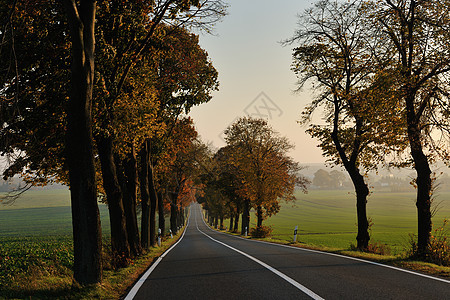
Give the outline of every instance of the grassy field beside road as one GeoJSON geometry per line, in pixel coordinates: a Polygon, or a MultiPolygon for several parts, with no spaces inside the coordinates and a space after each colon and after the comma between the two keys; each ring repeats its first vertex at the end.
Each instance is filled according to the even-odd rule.
{"type": "MultiPolygon", "coordinates": [[[[296,193],[297,200],[295,204],[283,202],[281,210],[278,214],[264,221],[264,225],[273,226],[273,237],[281,240],[292,241],[294,228],[298,225],[298,241],[313,245],[342,249],[348,249],[351,243],[356,244],[356,201],[354,192],[339,190],[310,190],[308,194],[296,193]]],[[[373,221],[371,233],[373,242],[379,242],[387,244],[391,247],[393,254],[398,254],[408,244],[409,234],[417,234],[417,220],[416,209],[414,199],[416,194],[410,193],[377,192],[370,196],[368,202],[368,215],[373,221]]],[[[436,202],[441,202],[440,208],[433,219],[434,226],[441,226],[444,218],[450,219],[450,192],[446,192],[438,194],[436,202]]],[[[254,228],[256,219],[252,213],[251,218],[254,228]]]]}
{"type": "MultiPolygon", "coordinates": [[[[104,279],[101,285],[78,290],[72,288],[73,243],[72,238],[72,224],[70,202],[70,195],[68,190],[44,190],[29,190],[12,205],[0,204],[0,299],[118,299],[133,282],[150,264],[154,258],[158,256],[174,242],[178,236],[173,239],[166,237],[162,246],[153,248],[144,255],[131,263],[129,267],[117,271],[110,268],[106,262],[104,266],[104,279]]],[[[110,242],[110,228],[108,210],[107,205],[99,203],[99,208],[101,216],[105,261],[108,261],[110,242]]],[[[166,218],[167,229],[170,221],[166,218]]]]}
{"type": "MultiPolygon", "coordinates": [[[[34,295],[40,298],[59,298],[70,293],[67,299],[76,299],[81,295],[71,289],[71,268],[73,261],[71,216],[68,191],[57,190],[29,191],[12,206],[0,206],[0,295],[22,299],[34,295]]],[[[356,219],[355,196],[351,191],[328,191],[312,190],[307,194],[298,193],[296,203],[283,203],[281,210],[278,214],[264,221],[264,225],[269,225],[274,228],[273,237],[291,243],[295,226],[299,226],[298,241],[313,246],[343,250],[348,249],[351,243],[355,244],[356,232],[356,219]]],[[[370,196],[368,204],[368,214],[373,219],[372,240],[388,244],[394,255],[402,252],[407,244],[409,234],[416,233],[416,211],[414,203],[414,193],[398,193],[378,192],[370,196]]],[[[151,260],[169,246],[174,240],[167,240],[165,248],[156,248],[134,265],[132,271],[128,268],[118,275],[112,270],[105,270],[105,284],[87,293],[85,298],[99,297],[104,298],[118,298],[148,264],[151,260]],[[125,282],[123,278],[131,278],[128,272],[133,273],[132,278],[125,282]]],[[[435,225],[440,226],[444,218],[450,218],[450,192],[438,194],[437,202],[442,201],[439,211],[433,219],[435,225]]],[[[107,206],[101,203],[100,208],[105,245],[108,245],[109,225],[107,206]]],[[[253,212],[250,219],[255,220],[253,212]]]]}

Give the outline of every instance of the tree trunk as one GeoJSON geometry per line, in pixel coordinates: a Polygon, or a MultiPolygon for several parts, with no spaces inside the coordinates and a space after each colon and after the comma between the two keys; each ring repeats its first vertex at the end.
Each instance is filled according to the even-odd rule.
{"type": "Polygon", "coordinates": [[[355,176],[359,177],[352,183],[354,183],[357,199],[357,213],[358,225],[357,244],[357,248],[363,250],[367,249],[369,244],[370,236],[368,232],[369,226],[366,210],[367,202],[367,198],[369,194],[369,190],[366,183],[364,181],[363,177],[359,173],[355,176]]]}
{"type": "Polygon", "coordinates": [[[432,228],[431,201],[432,184],[431,175],[432,173],[429,164],[428,159],[423,150],[420,127],[419,128],[417,117],[414,111],[414,94],[410,92],[406,99],[407,117],[408,128],[407,129],[409,142],[417,176],[416,182],[417,186],[417,194],[416,203],[418,218],[418,246],[417,253],[420,258],[425,258],[428,252],[428,247],[430,243],[430,237],[432,228]]]}
{"type": "Polygon", "coordinates": [[[150,227],[149,231],[150,237],[150,245],[155,247],[156,243],[156,209],[158,201],[157,193],[155,188],[154,181],[154,174],[153,167],[151,162],[150,160],[148,167],[149,167],[148,174],[149,191],[150,195],[150,227]]]}
{"type": "Polygon", "coordinates": [[[100,158],[103,181],[103,185],[106,195],[110,219],[111,235],[111,242],[113,258],[113,265],[116,267],[122,267],[127,265],[127,260],[130,256],[130,251],[128,242],[125,217],[121,187],[118,180],[116,167],[113,155],[113,150],[112,137],[105,137],[100,135],[96,137],[98,153],[100,158]]]}
{"type": "Polygon", "coordinates": [[[367,198],[369,194],[369,190],[367,185],[357,166],[357,159],[361,152],[361,140],[363,123],[361,119],[355,116],[355,135],[353,139],[353,147],[349,158],[338,137],[339,127],[339,122],[340,104],[339,100],[334,102],[335,107],[333,125],[333,130],[331,137],[346,170],[350,176],[354,185],[357,198],[357,215],[358,225],[357,244],[357,248],[363,250],[367,249],[370,238],[368,231],[369,224],[368,223],[366,210],[367,202],[367,198]]]}
{"type": "Polygon", "coordinates": [[[141,201],[141,244],[142,248],[147,249],[149,248],[150,238],[150,203],[149,184],[148,180],[149,162],[149,151],[147,142],[144,142],[140,153],[141,166],[139,174],[140,187],[141,201]]]}
{"type": "Polygon", "coordinates": [[[178,211],[178,207],[177,202],[178,194],[173,192],[170,192],[171,200],[171,206],[170,225],[172,233],[175,234],[177,233],[177,225],[178,211]]]}
{"type": "Polygon", "coordinates": [[[161,235],[164,236],[165,234],[165,225],[164,206],[164,200],[162,192],[158,193],[158,218],[159,228],[161,231],[161,235]]]}
{"type": "Polygon", "coordinates": [[[246,231],[249,232],[250,216],[250,204],[249,200],[244,200],[242,219],[241,235],[245,235],[246,231]]]}
{"type": "Polygon", "coordinates": [[[352,165],[349,163],[344,165],[346,169],[349,174],[355,189],[356,196],[357,200],[356,207],[357,205],[357,221],[358,231],[356,239],[357,241],[357,249],[364,250],[368,248],[370,237],[369,232],[368,234],[369,224],[367,218],[367,198],[369,194],[369,190],[367,185],[364,181],[364,177],[360,174],[358,169],[356,165],[352,165]]]}
{"type": "Polygon", "coordinates": [[[223,230],[224,229],[223,222],[224,224],[224,219],[223,215],[220,215],[220,229],[223,230]]]}
{"type": "Polygon", "coordinates": [[[263,213],[262,208],[259,204],[257,207],[257,228],[261,228],[262,227],[263,217],[263,213]]]}
{"type": "Polygon", "coordinates": [[[177,221],[177,229],[179,229],[183,224],[183,220],[184,216],[183,209],[181,205],[180,204],[178,208],[177,221]]]}
{"type": "Polygon", "coordinates": [[[133,255],[136,256],[140,255],[142,252],[140,241],[138,224],[137,217],[137,196],[138,182],[137,165],[136,154],[134,146],[131,146],[132,150],[127,159],[123,161],[125,180],[124,199],[124,206],[128,238],[130,249],[133,255]]]}
{"type": "Polygon", "coordinates": [[[214,219],[214,228],[217,229],[219,224],[219,219],[217,214],[215,214],[214,219]]]}
{"type": "Polygon", "coordinates": [[[234,232],[237,232],[239,227],[238,226],[239,222],[240,210],[240,205],[237,205],[237,208],[235,218],[234,232]]]}
{"type": "Polygon", "coordinates": [[[67,125],[65,154],[69,172],[74,246],[74,280],[82,285],[98,283],[102,281],[102,244],[100,218],[97,202],[97,196],[93,147],[91,110],[94,75],[94,56],[95,38],[94,34],[96,5],[96,1],[83,1],[78,8],[75,1],[65,0],[63,2],[68,21],[72,44],[72,61],[71,92],[66,111],[68,121],[67,125]]]}
{"type": "Polygon", "coordinates": [[[181,207],[180,210],[181,214],[180,212],[180,222],[179,226],[181,227],[184,226],[185,222],[186,207],[185,209],[185,207],[181,207]]]}
{"type": "Polygon", "coordinates": [[[233,229],[234,223],[234,217],[232,213],[230,217],[229,231],[232,232],[234,228],[233,229]]]}

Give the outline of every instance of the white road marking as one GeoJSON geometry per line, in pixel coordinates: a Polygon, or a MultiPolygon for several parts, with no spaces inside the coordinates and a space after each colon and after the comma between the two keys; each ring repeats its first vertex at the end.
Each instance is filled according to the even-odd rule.
{"type": "Polygon", "coordinates": [[[184,236],[186,232],[190,222],[190,217],[189,215],[188,222],[182,235],[179,240],[160,256],[156,261],[144,274],[135,284],[128,294],[127,295],[124,300],[132,300],[136,295],[138,291],[143,284],[154,270],[157,266],[168,253],[179,243],[180,243],[184,236]]]}
{"type": "Polygon", "coordinates": [[[365,263],[391,269],[402,272],[407,273],[425,278],[434,280],[439,281],[450,284],[450,280],[445,279],[424,274],[388,265],[362,259],[349,256],[346,256],[338,254],[303,248],[280,244],[263,241],[248,239],[228,234],[218,231],[214,230],[208,226],[203,218],[202,219],[205,224],[211,231],[228,236],[252,242],[262,243],[265,244],[293,249],[299,251],[303,251],[326,255],[333,256],[365,263]]]}
{"type": "Polygon", "coordinates": [[[341,255],[340,254],[325,252],[309,249],[297,247],[286,245],[271,243],[263,241],[251,240],[254,242],[258,242],[266,244],[275,245],[293,249],[303,251],[315,253],[328,255],[356,261],[374,265],[395,270],[402,272],[407,273],[426,278],[450,284],[450,280],[448,280],[441,278],[419,273],[405,269],[400,268],[384,264],[366,260],[354,257],[341,255]]]}
{"type": "Polygon", "coordinates": [[[323,298],[316,294],[312,291],[299,283],[293,279],[283,273],[279,271],[267,264],[248,254],[235,248],[215,239],[210,236],[199,229],[197,222],[197,218],[196,221],[196,226],[198,231],[213,241],[222,245],[248,258],[259,264],[288,282],[309,296],[313,299],[318,300],[323,300],[323,298]]]}

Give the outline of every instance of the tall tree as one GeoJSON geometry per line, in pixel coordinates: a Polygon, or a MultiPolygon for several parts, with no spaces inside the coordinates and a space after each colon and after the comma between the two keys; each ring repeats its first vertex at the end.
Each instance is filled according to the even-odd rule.
{"type": "MultiPolygon", "coordinates": [[[[211,98],[211,92],[218,89],[217,72],[211,63],[206,52],[198,45],[198,37],[184,29],[161,26],[162,32],[171,31],[170,35],[155,36],[152,43],[157,46],[150,47],[151,57],[151,66],[154,76],[155,87],[158,92],[158,110],[155,117],[156,121],[163,130],[158,134],[151,137],[150,159],[149,168],[157,168],[158,164],[165,164],[163,154],[166,150],[181,115],[188,113],[193,106],[208,102],[211,98]]],[[[152,177],[148,179],[151,198],[150,208],[155,206],[158,201],[157,192],[158,172],[147,172],[152,177]]],[[[156,232],[155,225],[155,210],[150,210],[150,232],[156,232]]],[[[155,241],[154,234],[150,235],[151,243],[155,241]]],[[[160,214],[160,221],[165,220],[160,214]]]]}
{"type": "MultiPolygon", "coordinates": [[[[119,219],[115,224],[123,224],[123,209],[117,196],[124,185],[119,184],[117,170],[122,169],[117,164],[119,153],[115,152],[117,145],[109,140],[109,122],[114,119],[118,103],[131,93],[129,76],[148,46],[156,28],[161,22],[172,24],[176,28],[186,26],[196,27],[208,30],[224,15],[226,6],[219,0],[187,1],[127,1],[101,1],[83,1],[62,1],[69,23],[69,30],[65,29],[66,21],[60,17],[65,14],[56,1],[50,10],[47,3],[36,1],[1,3],[9,13],[7,18],[17,14],[19,22],[12,28],[22,30],[19,40],[8,39],[9,46],[19,42],[21,47],[13,47],[13,52],[2,51],[1,56],[12,54],[18,58],[13,72],[5,72],[7,78],[2,84],[2,119],[5,125],[1,128],[2,152],[7,153],[14,159],[4,174],[10,176],[25,171],[37,176],[44,183],[55,178],[68,182],[67,169],[72,169],[70,177],[73,193],[80,202],[80,188],[89,203],[93,202],[96,181],[91,181],[94,175],[92,159],[92,137],[91,122],[92,86],[95,78],[96,88],[96,103],[104,101],[111,114],[106,119],[101,115],[95,115],[96,122],[106,124],[101,132],[95,131],[102,155],[103,174],[109,174],[106,184],[111,183],[107,189],[114,197],[119,219]],[[63,108],[67,97],[66,87],[70,73],[67,69],[71,46],[73,50],[73,87],[66,115],[63,108]],[[96,53],[100,66],[110,66],[111,72],[104,72],[105,68],[98,68],[94,79],[94,25],[98,30],[97,46],[102,49],[96,53]],[[67,123],[67,146],[63,138],[67,123]],[[21,5],[17,10],[9,9],[17,3],[21,5]],[[67,157],[62,156],[63,148],[67,149],[67,157]],[[100,18],[96,20],[97,4],[100,18]],[[14,98],[21,101],[10,101],[14,98]],[[121,22],[125,19],[131,22],[121,22]]],[[[96,210],[84,205],[80,208],[95,214],[96,210]]],[[[76,267],[80,254],[76,249],[76,267]]],[[[121,235],[126,237],[126,231],[120,228],[121,235]]],[[[98,233],[95,227],[91,225],[91,232],[98,233]]],[[[3,49],[4,34],[9,31],[1,32],[3,49]]],[[[75,208],[74,214],[85,213],[75,208]]],[[[97,216],[88,219],[92,221],[99,220],[97,216]]],[[[97,255],[88,255],[92,259],[97,259],[97,255]]],[[[80,244],[77,237],[76,248],[80,244]]],[[[99,265],[91,263],[91,268],[99,265]]],[[[30,181],[37,181],[29,176],[30,181]]]]}
{"type": "Polygon", "coordinates": [[[122,189],[124,192],[124,208],[129,246],[131,251],[134,256],[138,256],[142,251],[139,232],[137,214],[138,179],[138,171],[137,156],[134,145],[131,146],[131,151],[123,161],[122,163],[123,171],[119,171],[119,175],[123,173],[122,180],[122,189]]]}
{"type": "MultiPolygon", "coordinates": [[[[102,2],[102,17],[99,26],[101,34],[101,44],[105,50],[100,58],[103,62],[103,68],[99,70],[99,84],[102,88],[98,94],[99,130],[95,136],[102,167],[102,174],[104,178],[105,189],[110,206],[111,223],[116,224],[112,233],[112,241],[116,241],[113,248],[122,258],[128,251],[125,246],[127,237],[125,226],[125,218],[123,208],[123,194],[115,172],[117,168],[113,159],[115,152],[114,146],[117,138],[117,133],[111,128],[116,119],[116,106],[134,80],[131,78],[135,72],[135,67],[142,61],[149,63],[158,59],[150,56],[156,52],[147,51],[150,47],[170,36],[175,32],[176,37],[184,30],[180,27],[193,26],[203,29],[209,28],[223,16],[225,7],[220,0],[193,1],[187,0],[180,1],[166,0],[157,2],[135,1],[108,1],[102,2]],[[163,23],[172,25],[164,28],[163,23]]],[[[154,231],[155,209],[157,198],[153,183],[154,179],[150,178],[145,180],[149,185],[150,210],[149,215],[150,244],[154,244],[154,231]]],[[[140,172],[148,176],[153,176],[151,161],[143,163],[150,169],[146,172],[140,172]]],[[[153,137],[156,133],[149,129],[147,138],[153,137]]],[[[147,234],[142,239],[143,244],[147,244],[147,234]]],[[[141,228],[147,228],[147,224],[141,228]]],[[[143,211],[145,215],[148,211],[143,211]]]]}
{"type": "Polygon", "coordinates": [[[99,212],[97,202],[97,196],[93,147],[91,107],[94,83],[94,60],[95,38],[94,32],[96,7],[96,1],[82,0],[78,5],[77,1],[64,0],[63,2],[67,17],[72,45],[72,88],[66,112],[67,118],[66,145],[65,149],[69,174],[74,242],[74,279],[81,284],[87,284],[100,282],[102,277],[101,250],[101,232],[99,212]]]}
{"type": "Polygon", "coordinates": [[[197,169],[196,158],[202,150],[202,145],[197,139],[198,134],[195,129],[190,118],[179,119],[171,137],[175,147],[172,148],[171,161],[166,165],[167,191],[170,202],[171,214],[170,221],[172,233],[177,233],[178,228],[181,224],[179,223],[180,203],[180,196],[185,187],[197,174],[197,169]]]}
{"type": "MultiPolygon", "coordinates": [[[[15,36],[6,43],[12,43],[14,51],[1,52],[3,65],[5,55],[13,54],[15,58],[14,72],[3,73],[7,79],[2,84],[1,93],[8,96],[2,99],[2,121],[4,125],[1,131],[2,141],[2,152],[8,154],[12,159],[4,175],[8,177],[24,172],[36,175],[39,182],[44,183],[53,177],[70,183],[74,241],[74,279],[82,284],[95,283],[101,281],[101,235],[100,222],[97,204],[97,197],[92,139],[91,107],[94,76],[94,33],[96,6],[96,1],[61,1],[63,7],[55,1],[50,9],[48,4],[37,1],[13,1],[17,8],[10,15],[14,20],[15,36]]],[[[34,180],[33,176],[27,176],[26,180],[34,180]]]]}
{"type": "MultiPolygon", "coordinates": [[[[287,43],[299,43],[293,52],[292,70],[297,74],[299,89],[311,81],[318,97],[304,110],[302,122],[308,123],[314,111],[322,106],[326,111],[326,125],[311,125],[307,132],[321,142],[319,146],[332,163],[343,165],[352,180],[356,194],[358,228],[357,247],[361,249],[368,248],[369,238],[366,207],[369,188],[364,179],[365,172],[376,167],[384,158],[385,149],[381,146],[397,140],[385,132],[381,134],[377,125],[379,121],[376,117],[383,107],[372,87],[376,63],[380,59],[373,50],[383,45],[378,32],[367,25],[363,7],[357,2],[339,2],[324,0],[317,3],[300,16],[299,28],[292,39],[287,43]]],[[[391,122],[399,117],[390,111],[391,122]]]]}
{"type": "Polygon", "coordinates": [[[450,3],[445,1],[388,0],[376,2],[377,11],[372,15],[376,25],[383,29],[387,39],[391,42],[391,47],[387,50],[396,53],[390,64],[386,67],[385,72],[389,72],[396,80],[395,94],[402,102],[401,106],[404,110],[401,115],[406,125],[406,132],[413,165],[417,174],[415,182],[417,186],[417,197],[416,202],[418,218],[418,254],[421,258],[426,256],[428,249],[432,227],[431,215],[432,172],[430,164],[436,156],[448,161],[448,147],[450,123],[448,117],[448,75],[450,71],[450,49],[448,43],[450,39],[450,3]]]}

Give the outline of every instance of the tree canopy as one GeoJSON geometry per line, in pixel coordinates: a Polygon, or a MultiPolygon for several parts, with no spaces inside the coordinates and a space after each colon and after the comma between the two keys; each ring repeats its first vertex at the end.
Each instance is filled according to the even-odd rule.
{"type": "MultiPolygon", "coordinates": [[[[31,184],[44,184],[55,180],[70,184],[73,203],[76,266],[81,267],[74,278],[82,284],[101,281],[101,267],[98,261],[89,264],[99,272],[92,276],[81,272],[87,257],[80,246],[80,224],[88,224],[81,219],[87,217],[86,209],[95,214],[98,192],[102,193],[109,205],[112,234],[112,249],[125,264],[129,254],[127,238],[137,233],[124,228],[136,223],[137,172],[138,164],[153,167],[142,160],[138,163],[136,154],[150,138],[163,140],[172,134],[180,119],[193,106],[209,101],[211,91],[218,88],[217,73],[206,53],[198,44],[198,37],[188,30],[194,28],[207,31],[226,14],[226,6],[221,0],[179,1],[66,1],[51,1],[52,7],[41,1],[28,1],[0,2],[2,16],[7,21],[0,30],[2,41],[0,54],[2,74],[0,93],[2,126],[0,130],[0,153],[9,157],[9,166],[3,175],[8,178],[21,173],[31,184]],[[89,194],[90,204],[80,198],[89,194]]],[[[99,222],[83,238],[101,240],[99,222]]],[[[135,255],[139,252],[135,246],[135,255]]]]}
{"type": "MultiPolygon", "coordinates": [[[[257,227],[261,228],[264,219],[277,213],[280,209],[280,200],[291,201],[295,200],[294,192],[297,187],[306,191],[307,180],[299,174],[300,166],[289,157],[288,152],[294,147],[286,138],[281,136],[271,128],[265,120],[248,117],[242,117],[225,130],[226,147],[219,150],[215,157],[218,165],[215,172],[210,176],[209,184],[214,184],[214,190],[220,189],[222,196],[228,198],[228,202],[233,202],[237,205],[235,197],[240,199],[257,210],[257,227]]],[[[233,206],[228,204],[229,209],[233,206]]]]}

